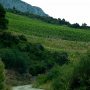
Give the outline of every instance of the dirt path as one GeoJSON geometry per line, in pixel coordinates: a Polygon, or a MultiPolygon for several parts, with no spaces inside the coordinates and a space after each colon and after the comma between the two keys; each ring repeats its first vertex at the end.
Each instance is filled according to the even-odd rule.
{"type": "Polygon", "coordinates": [[[17,86],[12,88],[12,90],[42,90],[44,89],[40,89],[32,88],[32,85],[25,85],[23,86],[17,86]]]}

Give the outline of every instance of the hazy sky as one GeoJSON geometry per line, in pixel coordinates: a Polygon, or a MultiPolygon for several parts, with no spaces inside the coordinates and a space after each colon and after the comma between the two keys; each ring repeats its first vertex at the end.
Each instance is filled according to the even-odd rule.
{"type": "Polygon", "coordinates": [[[22,0],[29,3],[34,6],[38,6],[42,8],[45,12],[51,16],[55,17],[56,18],[65,18],[66,20],[71,22],[72,23],[79,22],[77,23],[81,24],[85,22],[89,25],[90,25],[90,0],[22,0]]]}

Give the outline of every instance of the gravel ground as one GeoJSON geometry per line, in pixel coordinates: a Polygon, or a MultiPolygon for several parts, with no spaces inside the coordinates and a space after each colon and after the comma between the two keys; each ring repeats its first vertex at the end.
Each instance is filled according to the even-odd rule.
{"type": "Polygon", "coordinates": [[[12,88],[12,90],[42,90],[44,89],[40,89],[32,88],[32,85],[25,85],[23,86],[17,86],[12,88]]]}

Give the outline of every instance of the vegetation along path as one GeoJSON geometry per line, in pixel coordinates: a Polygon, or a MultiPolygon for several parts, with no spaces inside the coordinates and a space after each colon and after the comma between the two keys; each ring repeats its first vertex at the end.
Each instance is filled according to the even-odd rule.
{"type": "Polygon", "coordinates": [[[15,87],[14,86],[12,90],[42,90],[44,89],[40,89],[32,88],[32,85],[26,85],[22,86],[19,86],[15,87]]]}

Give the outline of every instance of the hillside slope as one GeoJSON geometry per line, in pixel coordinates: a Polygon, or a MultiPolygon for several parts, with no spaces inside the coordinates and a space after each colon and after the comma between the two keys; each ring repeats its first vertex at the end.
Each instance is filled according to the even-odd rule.
{"type": "Polygon", "coordinates": [[[78,29],[70,28],[66,26],[61,26],[49,24],[39,20],[30,18],[23,16],[18,15],[10,13],[7,13],[7,17],[9,20],[9,31],[11,31],[15,33],[23,34],[27,36],[30,42],[39,43],[43,44],[46,48],[53,50],[62,50],[71,52],[75,52],[77,51],[82,52],[86,52],[86,50],[90,49],[90,30],[82,30],[78,29]]]}

